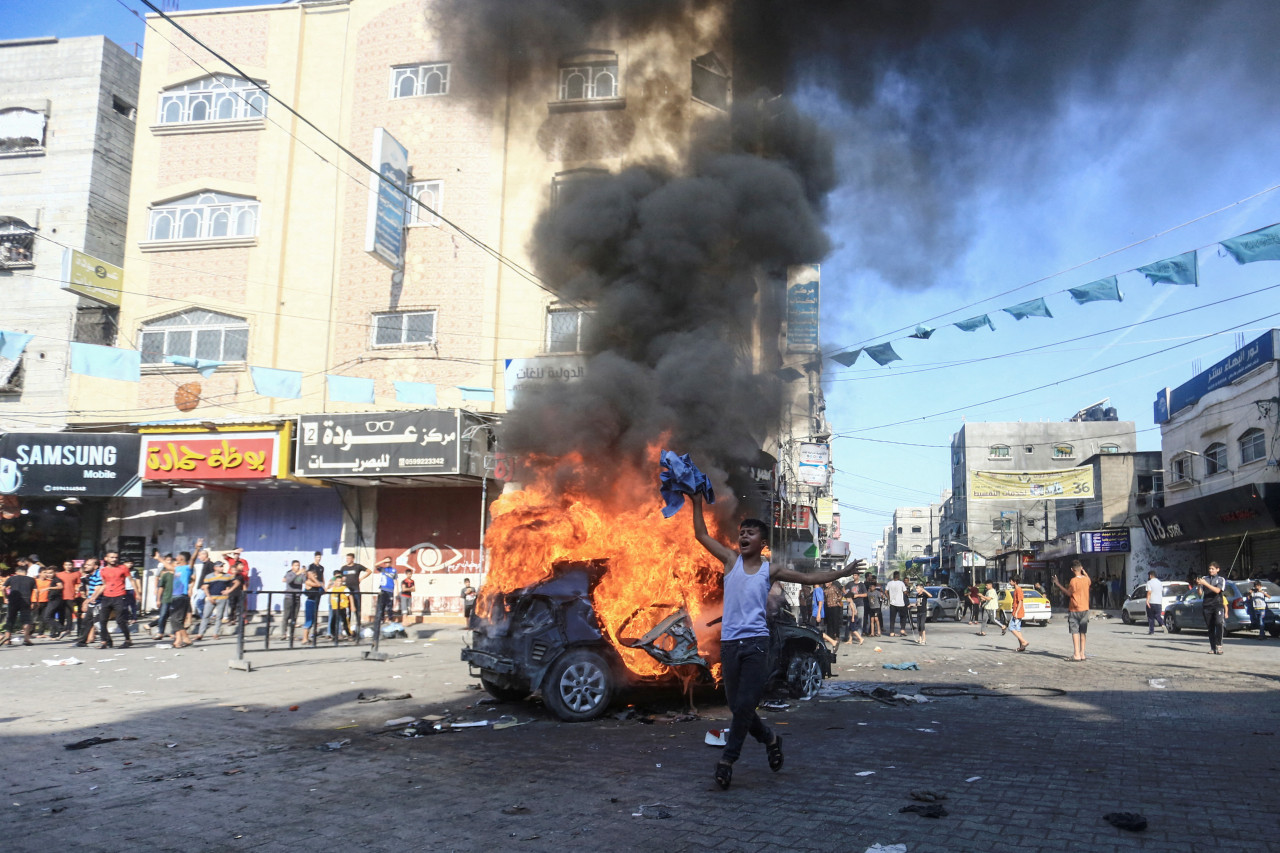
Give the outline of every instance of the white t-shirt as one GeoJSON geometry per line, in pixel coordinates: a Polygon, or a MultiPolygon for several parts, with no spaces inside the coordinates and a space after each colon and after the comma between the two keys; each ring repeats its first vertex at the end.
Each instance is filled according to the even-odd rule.
{"type": "Polygon", "coordinates": [[[905,584],[900,580],[890,580],[886,585],[885,590],[889,599],[890,606],[904,606],[906,602],[905,597],[907,589],[905,584]]]}
{"type": "Polygon", "coordinates": [[[1162,607],[1163,599],[1163,582],[1156,578],[1152,578],[1147,581],[1145,585],[1150,597],[1149,603],[1162,607]]]}

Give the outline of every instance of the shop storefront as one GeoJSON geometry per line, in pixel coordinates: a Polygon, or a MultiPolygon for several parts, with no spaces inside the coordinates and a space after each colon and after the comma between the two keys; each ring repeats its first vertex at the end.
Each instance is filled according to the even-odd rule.
{"type": "Polygon", "coordinates": [[[1280,560],[1280,484],[1254,483],[1165,507],[1143,514],[1140,519],[1147,535],[1155,545],[1188,548],[1198,550],[1196,571],[1203,571],[1210,561],[1218,561],[1225,576],[1239,578],[1269,575],[1280,560]]]}
{"type": "Polygon", "coordinates": [[[0,560],[11,565],[14,558],[34,554],[52,565],[101,552],[105,503],[114,496],[139,495],[141,488],[139,469],[140,442],[138,435],[102,433],[11,433],[0,436],[0,560]]]}
{"type": "Polygon", "coordinates": [[[339,492],[340,510],[346,521],[346,544],[370,565],[385,557],[415,575],[414,612],[460,612],[459,594],[463,577],[480,586],[482,520],[497,491],[484,477],[491,428],[469,411],[450,409],[376,413],[301,416],[294,467],[298,475],[330,483],[339,492]]]}

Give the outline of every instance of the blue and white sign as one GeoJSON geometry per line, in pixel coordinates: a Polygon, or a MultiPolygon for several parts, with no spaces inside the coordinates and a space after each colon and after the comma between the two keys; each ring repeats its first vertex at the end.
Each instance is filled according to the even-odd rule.
{"type": "Polygon", "coordinates": [[[408,169],[407,151],[385,128],[374,129],[372,163],[378,167],[379,175],[370,185],[369,203],[365,244],[365,250],[394,269],[401,269],[403,265],[405,218],[407,209],[402,188],[406,188],[408,169]]]}
{"type": "Polygon", "coordinates": [[[796,266],[789,268],[787,292],[787,351],[791,353],[818,353],[819,347],[820,268],[816,263],[796,266]]]}
{"type": "Polygon", "coordinates": [[[1170,392],[1167,415],[1171,416],[1199,401],[1202,397],[1215,389],[1229,385],[1267,362],[1275,360],[1277,349],[1275,341],[1278,332],[1274,328],[1170,392]]]}

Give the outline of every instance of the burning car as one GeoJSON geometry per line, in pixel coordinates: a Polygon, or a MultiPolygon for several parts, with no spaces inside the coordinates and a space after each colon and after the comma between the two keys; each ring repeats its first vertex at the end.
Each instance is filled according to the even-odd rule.
{"type": "MultiPolygon", "coordinates": [[[[718,641],[708,624],[697,625],[683,604],[657,604],[638,608],[611,633],[597,615],[595,591],[609,571],[606,561],[556,563],[549,578],[491,599],[487,614],[473,622],[473,644],[461,654],[489,694],[501,700],[518,700],[540,691],[546,706],[563,721],[584,721],[600,716],[619,693],[639,686],[713,684],[718,666],[698,645],[709,646],[718,641]],[[655,665],[638,673],[618,649],[644,651],[655,665]]],[[[785,609],[771,624],[770,664],[772,686],[785,688],[795,697],[813,696],[830,672],[834,657],[815,630],[799,626],[785,609]]]]}

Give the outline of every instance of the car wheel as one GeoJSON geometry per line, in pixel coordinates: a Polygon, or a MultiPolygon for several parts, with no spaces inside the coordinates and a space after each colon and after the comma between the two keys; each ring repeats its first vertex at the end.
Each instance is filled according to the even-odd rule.
{"type": "Polygon", "coordinates": [[[1122,609],[1121,616],[1123,624],[1129,625],[1133,624],[1133,619],[1131,615],[1127,609],[1122,609]]]}
{"type": "Polygon", "coordinates": [[[1280,637],[1280,625],[1276,625],[1268,628],[1268,633],[1272,638],[1280,637]]]}
{"type": "Polygon", "coordinates": [[[1169,633],[1178,633],[1181,631],[1181,627],[1177,621],[1176,613],[1170,610],[1166,615],[1166,626],[1169,633]]]}
{"type": "Polygon", "coordinates": [[[500,684],[483,672],[480,677],[483,688],[495,699],[505,702],[514,702],[524,699],[531,692],[527,689],[515,688],[500,684]]]}
{"type": "Polygon", "coordinates": [[[964,620],[965,616],[965,612],[961,607],[957,607],[953,612],[953,619],[958,622],[964,620]]]}
{"type": "Polygon", "coordinates": [[[808,699],[815,695],[821,686],[823,679],[822,668],[815,651],[804,650],[795,652],[791,657],[787,666],[786,685],[793,698],[802,699],[808,699]]]}
{"type": "Polygon", "coordinates": [[[602,714],[610,703],[614,687],[614,680],[610,666],[600,655],[589,650],[581,649],[564,654],[549,671],[542,687],[543,700],[557,717],[565,721],[574,722],[590,720],[602,714]]]}

